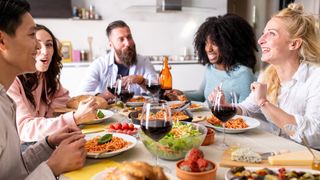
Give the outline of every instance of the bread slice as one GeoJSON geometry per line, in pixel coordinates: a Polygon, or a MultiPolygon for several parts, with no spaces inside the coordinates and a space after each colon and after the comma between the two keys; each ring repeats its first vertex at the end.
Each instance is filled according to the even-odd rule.
{"type": "Polygon", "coordinates": [[[80,101],[86,100],[87,99],[91,97],[93,97],[98,105],[97,108],[100,109],[106,109],[108,108],[108,104],[106,100],[104,98],[96,96],[88,95],[78,95],[80,96],[73,97],[68,101],[66,105],[68,109],[69,108],[77,109],[79,105],[80,101]]]}

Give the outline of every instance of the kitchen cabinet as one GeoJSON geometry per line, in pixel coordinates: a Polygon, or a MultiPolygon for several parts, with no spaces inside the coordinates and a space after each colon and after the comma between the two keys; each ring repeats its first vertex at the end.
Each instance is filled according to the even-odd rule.
{"type": "MultiPolygon", "coordinates": [[[[182,61],[178,62],[168,62],[171,67],[171,72],[173,79],[173,88],[183,90],[194,90],[198,89],[201,83],[205,70],[205,66],[197,63],[197,61],[182,61]]],[[[79,95],[80,91],[79,92],[80,85],[85,75],[88,71],[89,64],[91,63],[87,62],[85,63],[64,63],[62,70],[60,79],[63,86],[70,91],[70,96],[79,95]]],[[[156,70],[160,72],[162,68],[162,62],[152,62],[156,70]]]]}

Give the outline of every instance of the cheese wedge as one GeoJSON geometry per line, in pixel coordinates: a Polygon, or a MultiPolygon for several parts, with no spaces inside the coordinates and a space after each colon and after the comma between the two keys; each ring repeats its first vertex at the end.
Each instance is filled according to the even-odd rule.
{"type": "MultiPolygon", "coordinates": [[[[313,157],[309,151],[305,150],[301,151],[299,151],[291,152],[283,154],[272,156],[271,155],[268,159],[268,161],[271,165],[286,166],[311,166],[313,158],[313,157]]],[[[316,153],[314,150],[314,153],[320,155],[320,153],[316,153]]]]}

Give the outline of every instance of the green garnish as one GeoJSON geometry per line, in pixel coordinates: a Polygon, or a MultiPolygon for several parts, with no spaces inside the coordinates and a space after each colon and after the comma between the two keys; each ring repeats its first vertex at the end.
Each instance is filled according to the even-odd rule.
{"type": "Polygon", "coordinates": [[[100,119],[105,117],[104,113],[102,111],[98,110],[97,115],[98,118],[100,119]]]}
{"type": "Polygon", "coordinates": [[[110,142],[112,138],[112,134],[105,134],[105,135],[98,139],[98,145],[104,144],[109,142],[109,140],[110,142]]]}

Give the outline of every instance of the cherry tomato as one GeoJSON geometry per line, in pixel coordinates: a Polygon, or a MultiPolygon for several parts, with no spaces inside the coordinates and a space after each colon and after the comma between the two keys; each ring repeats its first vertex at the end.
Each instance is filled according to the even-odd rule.
{"type": "Polygon", "coordinates": [[[115,128],[114,124],[112,124],[108,127],[111,129],[115,129],[115,128]]]}
{"type": "Polygon", "coordinates": [[[121,123],[116,123],[118,124],[114,124],[116,125],[114,126],[116,130],[121,130],[122,128],[122,127],[121,123]]]}
{"type": "Polygon", "coordinates": [[[131,122],[129,125],[129,129],[132,130],[134,130],[134,126],[131,122]]]}
{"type": "Polygon", "coordinates": [[[123,123],[122,126],[123,131],[124,130],[128,130],[129,128],[129,127],[128,123],[123,123]]]}

